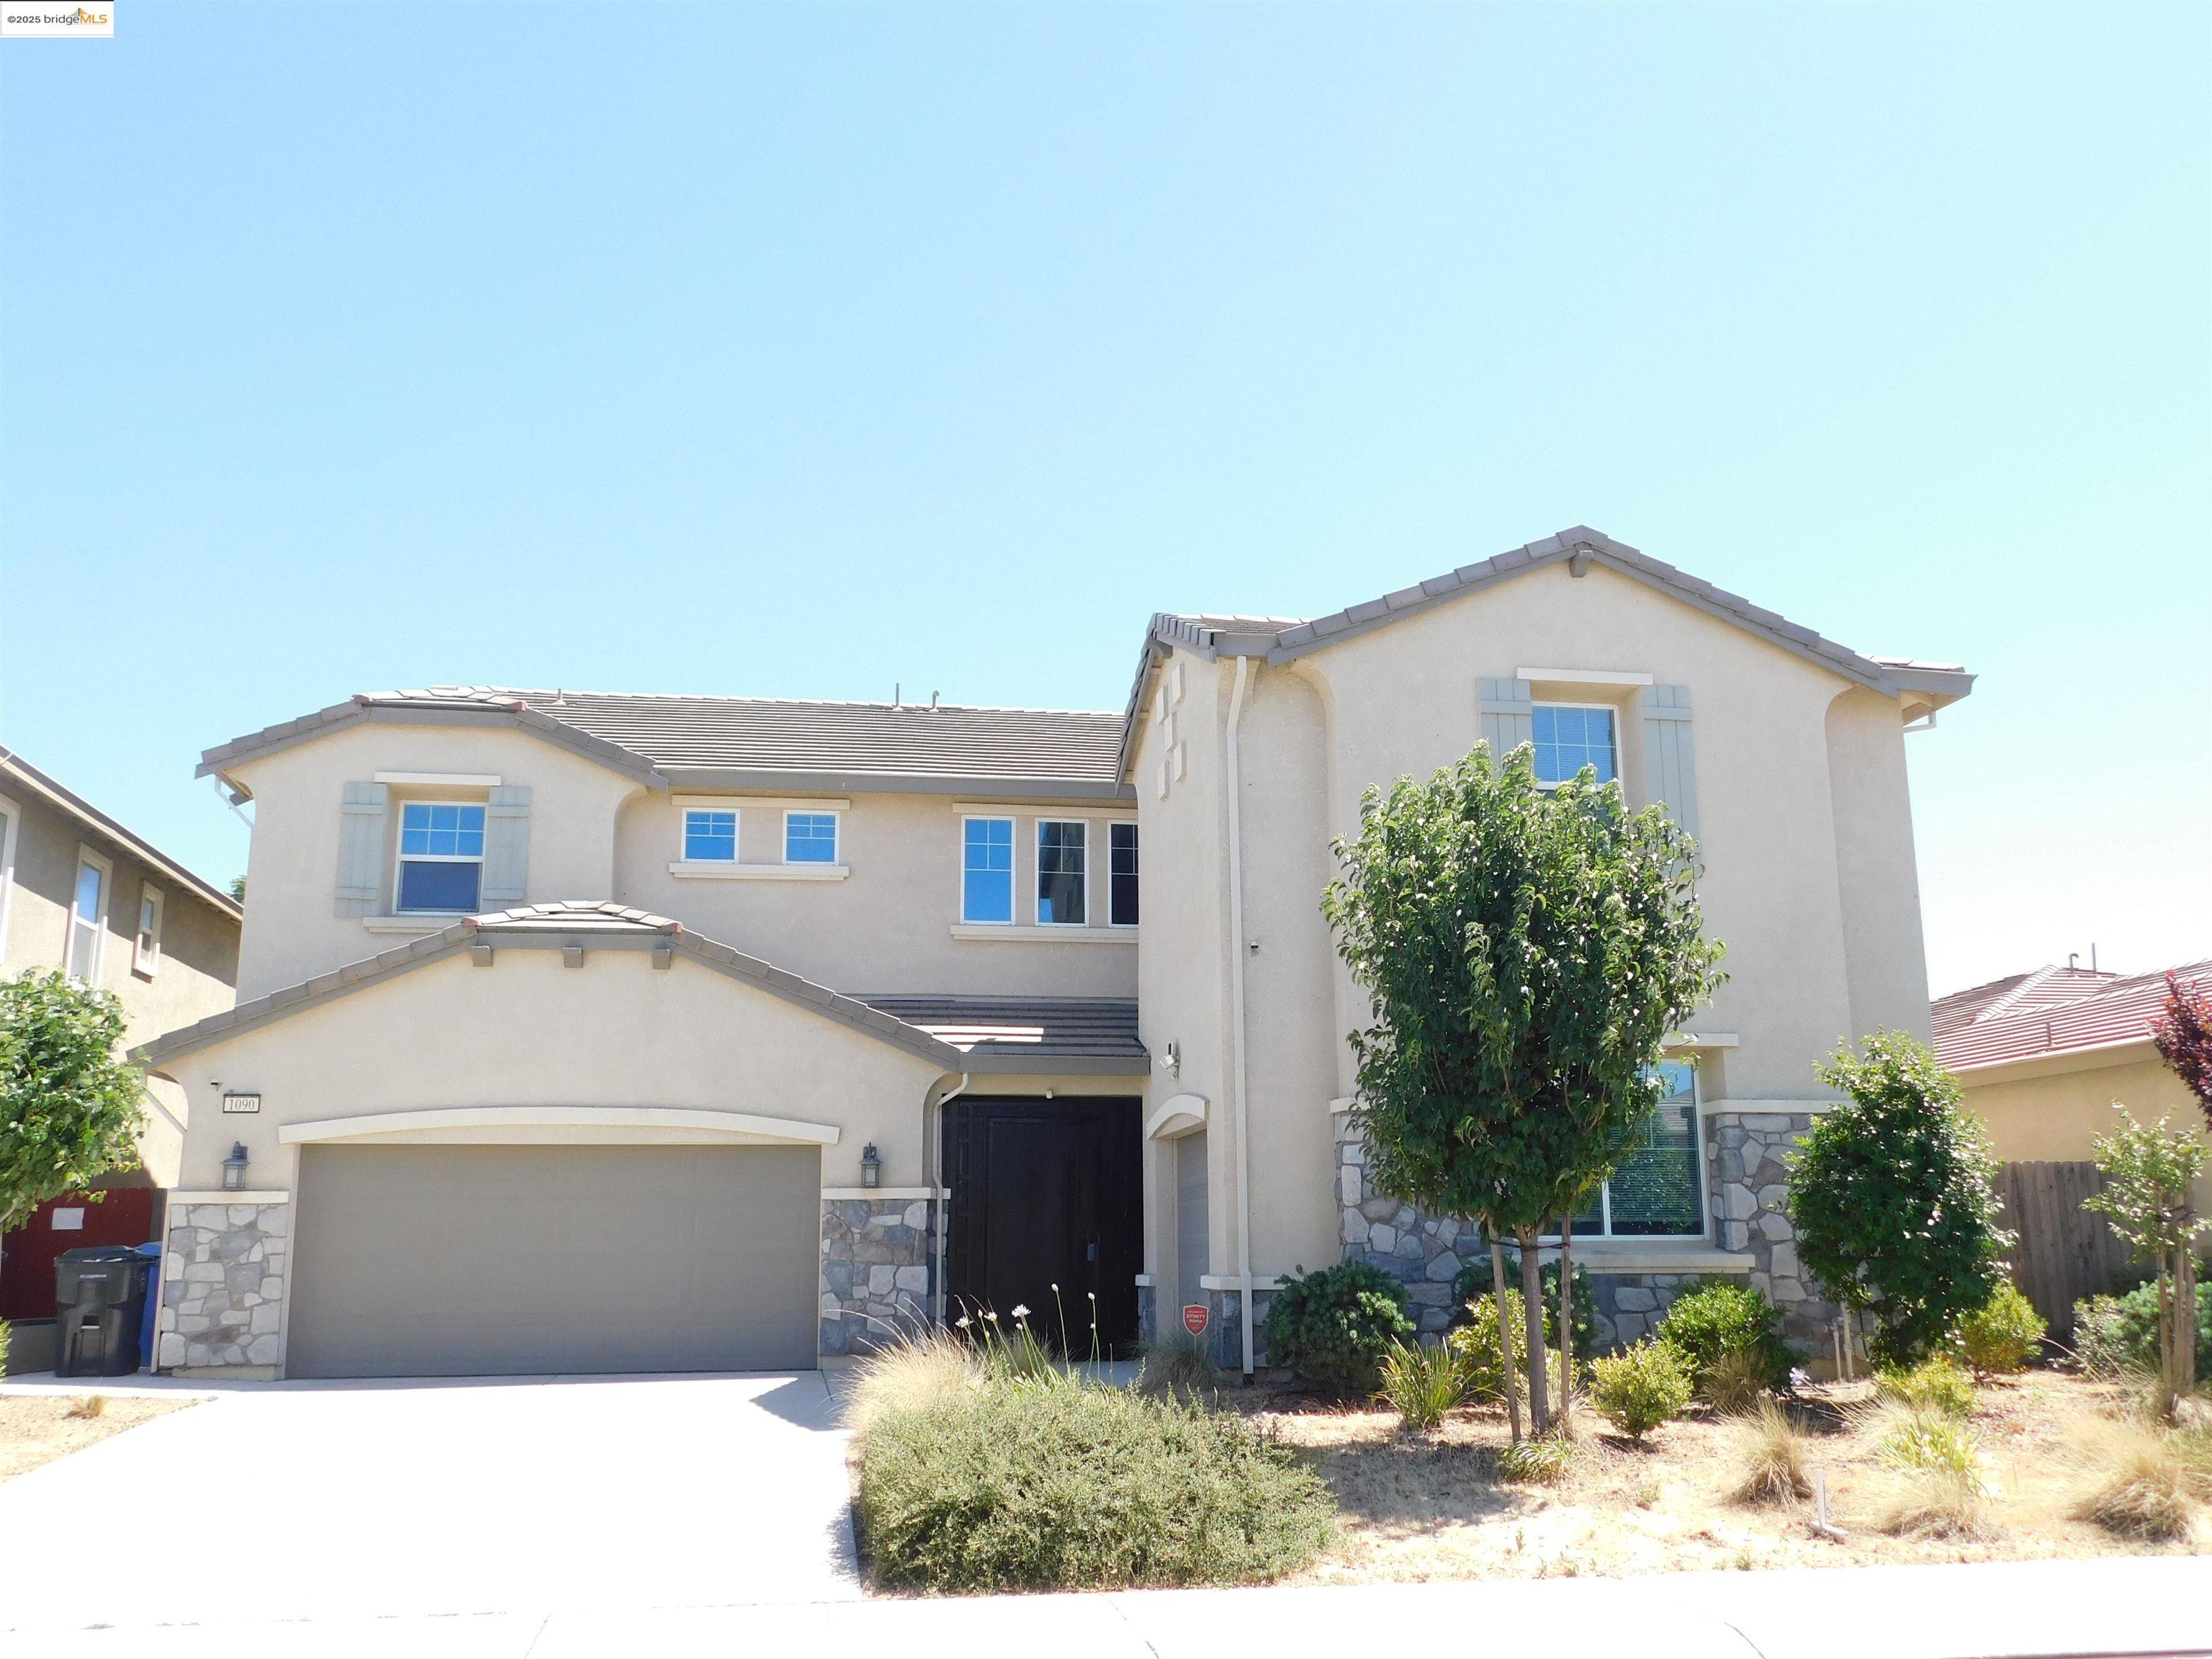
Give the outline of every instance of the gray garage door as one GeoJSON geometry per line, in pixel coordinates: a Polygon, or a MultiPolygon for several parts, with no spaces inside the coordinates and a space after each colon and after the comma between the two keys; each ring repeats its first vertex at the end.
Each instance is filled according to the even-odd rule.
{"type": "Polygon", "coordinates": [[[813,1147],[319,1146],[302,1148],[286,1364],[295,1377],[811,1369],[816,1352],[819,1154],[813,1147]]]}

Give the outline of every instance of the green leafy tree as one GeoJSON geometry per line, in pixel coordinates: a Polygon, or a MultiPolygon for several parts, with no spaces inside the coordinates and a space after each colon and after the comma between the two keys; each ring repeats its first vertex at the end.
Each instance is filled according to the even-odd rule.
{"type": "Polygon", "coordinates": [[[88,1188],[101,1176],[135,1164],[143,1117],[141,1074],[117,1055],[125,1025],[120,1004],[112,994],[74,985],[62,974],[32,972],[0,986],[0,1235],[18,1227],[41,1203],[88,1188]]]}
{"type": "Polygon", "coordinates": [[[2156,1267],[2160,1391],[2166,1410],[2192,1391],[2195,1382],[2196,1283],[2195,1239],[2212,1224],[2194,1211],[2191,1189],[2212,1154],[2197,1135],[2172,1127],[2164,1115],[2154,1125],[2141,1124],[2123,1107],[2123,1127],[2094,1142],[2095,1162],[2106,1178],[2106,1189],[2085,1201],[2083,1207],[2106,1215],[2117,1235],[2156,1267]]]}
{"type": "MultiPolygon", "coordinates": [[[[1358,1121],[1370,1148],[1369,1174],[1381,1191],[1437,1214],[1478,1219],[1490,1236],[1495,1287],[1504,1290],[1502,1237],[1514,1238],[1521,1258],[1525,1344],[1510,1340],[1505,1297],[1498,1296],[1501,1352],[1526,1353],[1532,1428],[1549,1428],[1537,1242],[1559,1218],[1572,1216],[1647,1126],[1662,1091],[1656,1069],[1662,1045],[1718,983],[1719,947],[1704,940],[1690,839],[1656,808],[1630,813],[1616,784],[1596,785],[1589,770],[1549,792],[1537,786],[1528,745],[1498,763],[1480,746],[1432,776],[1365,792],[1359,830],[1334,845],[1344,871],[1322,899],[1341,957],[1372,1001],[1373,1024],[1349,1037],[1358,1062],[1358,1121]]],[[[1562,1351],[1563,1402],[1571,1386],[1571,1355],[1562,1351]]],[[[1574,1322],[1565,1309],[1557,1322],[1564,1347],[1574,1322]]],[[[1562,1256],[1571,1256],[1571,1233],[1560,1222],[1562,1256]]]]}
{"type": "Polygon", "coordinates": [[[1904,1032],[1882,1031],[1866,1039],[1863,1058],[1842,1047],[1819,1071],[1822,1081],[1851,1097],[1846,1103],[1820,1116],[1796,1156],[1787,1201],[1803,1263],[1838,1304],[1878,1322],[1869,1346],[1878,1366],[1906,1368],[1941,1349],[1964,1316],[1986,1305],[2003,1277],[2003,1255],[2013,1240],[1998,1226],[1999,1204],[1993,1185],[1996,1166],[1979,1127],[1962,1109],[1960,1087],[1931,1050],[1904,1032]]]}

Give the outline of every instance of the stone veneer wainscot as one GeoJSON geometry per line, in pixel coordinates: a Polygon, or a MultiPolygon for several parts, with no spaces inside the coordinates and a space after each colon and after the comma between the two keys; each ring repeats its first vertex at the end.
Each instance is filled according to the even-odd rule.
{"type": "Polygon", "coordinates": [[[933,1300],[930,1243],[939,1226],[939,1205],[927,1188],[837,1189],[825,1194],[823,1203],[818,1350],[824,1358],[840,1358],[869,1352],[896,1333],[927,1322],[933,1300]]]}
{"type": "Polygon", "coordinates": [[[173,1193],[168,1203],[155,1356],[155,1370],[250,1369],[274,1375],[283,1357],[282,1313],[289,1254],[289,1193],[173,1193]]]}

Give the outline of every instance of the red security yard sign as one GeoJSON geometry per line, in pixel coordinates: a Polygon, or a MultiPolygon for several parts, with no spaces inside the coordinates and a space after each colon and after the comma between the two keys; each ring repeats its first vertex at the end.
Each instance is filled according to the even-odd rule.
{"type": "Polygon", "coordinates": [[[1188,1304],[1182,1308],[1182,1318],[1185,1328],[1194,1336],[1202,1335],[1207,1328],[1210,1316],[1208,1308],[1203,1304],[1188,1304]]]}

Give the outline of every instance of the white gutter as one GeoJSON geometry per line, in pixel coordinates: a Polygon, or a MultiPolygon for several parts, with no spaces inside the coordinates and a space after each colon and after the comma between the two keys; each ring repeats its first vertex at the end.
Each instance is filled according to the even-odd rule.
{"type": "Polygon", "coordinates": [[[943,1108],[967,1090],[972,1079],[963,1072],[957,1085],[937,1099],[933,1109],[926,1091],[922,1127],[925,1173],[934,1198],[935,1224],[933,1229],[933,1322],[941,1326],[945,1322],[947,1291],[945,1263],[949,1237],[949,1209],[941,1164],[941,1133],[932,1134],[932,1114],[933,1109],[940,1123],[943,1108]]]}
{"type": "Polygon", "coordinates": [[[1245,945],[1243,911],[1241,841],[1241,764],[1240,726],[1254,659],[1238,656],[1226,727],[1232,1051],[1235,1132],[1239,1159],[1237,1237],[1243,1374],[1248,1382],[1254,1375],[1255,1352],[1250,1239],[1251,1204],[1249,1182],[1252,1162],[1249,1152],[1245,1002],[1245,945]]]}

